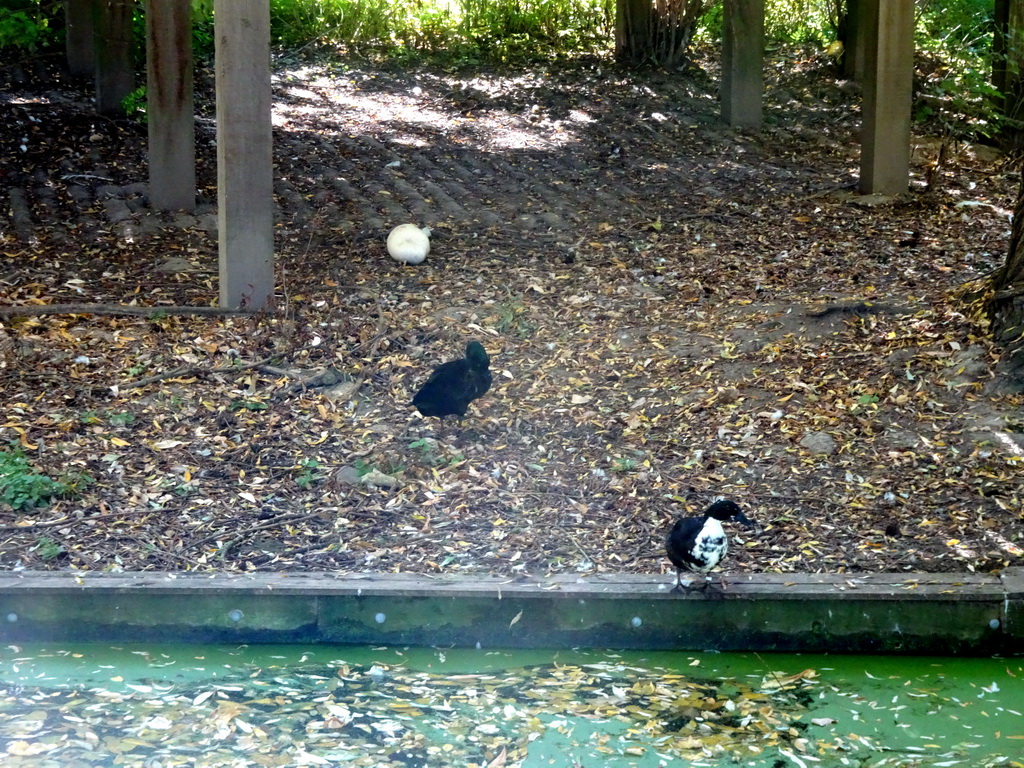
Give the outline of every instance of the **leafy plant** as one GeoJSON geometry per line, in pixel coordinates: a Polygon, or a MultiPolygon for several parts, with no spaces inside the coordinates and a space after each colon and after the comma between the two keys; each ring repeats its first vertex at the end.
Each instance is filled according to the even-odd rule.
{"type": "Polygon", "coordinates": [[[147,87],[143,85],[132,91],[122,99],[121,104],[123,110],[126,116],[131,117],[137,116],[140,121],[144,124],[148,121],[147,104],[147,87]]]}
{"type": "Polygon", "coordinates": [[[521,337],[528,337],[535,328],[526,318],[526,308],[519,300],[511,300],[497,305],[498,318],[495,324],[495,330],[504,335],[512,333],[521,337]]]}
{"type": "Polygon", "coordinates": [[[59,482],[64,488],[64,493],[70,495],[78,495],[86,488],[90,486],[94,483],[93,477],[85,471],[68,471],[61,475],[59,482]]]}
{"type": "Polygon", "coordinates": [[[0,50],[9,49],[21,49],[33,54],[40,45],[52,38],[53,34],[49,24],[49,20],[40,9],[39,0],[24,0],[20,3],[5,3],[5,5],[20,5],[22,9],[14,9],[7,7],[0,9],[0,50]]]}
{"type": "Polygon", "coordinates": [[[769,39],[798,43],[813,42],[820,44],[835,36],[838,18],[837,0],[767,0],[765,7],[765,32],[769,39]]]}
{"type": "Polygon", "coordinates": [[[88,426],[100,424],[103,422],[95,412],[90,410],[82,413],[81,418],[82,424],[88,426]]]}
{"type": "Polygon", "coordinates": [[[0,453],[0,503],[6,504],[15,509],[30,509],[47,504],[52,497],[70,492],[68,486],[45,475],[36,472],[22,450],[14,446],[0,453]]]}
{"type": "Polygon", "coordinates": [[[421,438],[410,443],[408,448],[421,451],[421,458],[427,463],[431,465],[436,463],[437,459],[434,446],[430,441],[425,438],[421,438]]]}
{"type": "Polygon", "coordinates": [[[47,561],[52,560],[64,554],[66,550],[61,544],[50,538],[44,536],[39,539],[34,548],[43,561],[47,561]]]}
{"type": "Polygon", "coordinates": [[[197,484],[193,481],[186,482],[177,485],[171,490],[174,494],[180,497],[185,498],[189,496],[197,490],[197,484]]]}
{"type": "Polygon", "coordinates": [[[635,468],[636,463],[633,459],[626,457],[617,457],[614,461],[611,467],[613,471],[623,473],[630,472],[635,468]]]}
{"type": "Polygon", "coordinates": [[[215,45],[213,10],[213,0],[192,0],[192,31],[193,51],[196,56],[210,56],[214,53],[215,45]]]}
{"type": "Polygon", "coordinates": [[[135,421],[135,415],[130,412],[123,412],[110,415],[109,422],[111,426],[131,426],[135,421]]]}
{"type": "Polygon", "coordinates": [[[268,405],[262,402],[249,400],[241,400],[237,399],[232,401],[229,407],[231,411],[245,410],[254,411],[263,411],[268,409],[268,405]]]}
{"type": "MultiPolygon", "coordinates": [[[[314,459],[304,459],[299,466],[305,470],[298,476],[295,479],[296,484],[307,490],[322,479],[322,475],[316,471],[320,468],[320,464],[314,459]]],[[[359,462],[357,462],[357,470],[361,476],[366,473],[359,469],[359,462]]],[[[368,467],[366,471],[370,471],[368,467]]]]}
{"type": "MultiPolygon", "coordinates": [[[[409,444],[409,448],[420,450],[423,462],[431,466],[453,466],[465,460],[464,455],[458,453],[448,457],[439,456],[436,451],[436,445],[423,437],[409,444]]],[[[400,466],[387,474],[393,474],[404,468],[400,466]]]]}
{"type": "Polygon", "coordinates": [[[944,2],[922,2],[918,13],[915,40],[919,96],[914,118],[920,122],[937,120],[950,135],[961,135],[968,131],[990,136],[994,133],[1000,120],[997,108],[1000,98],[990,79],[993,37],[993,22],[990,4],[977,0],[944,0],[944,2]]]}

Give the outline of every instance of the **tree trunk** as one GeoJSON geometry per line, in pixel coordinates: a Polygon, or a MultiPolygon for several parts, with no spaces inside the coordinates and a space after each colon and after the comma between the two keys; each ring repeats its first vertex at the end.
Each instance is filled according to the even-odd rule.
{"type": "Polygon", "coordinates": [[[988,306],[994,339],[1008,348],[1011,358],[1010,370],[1016,374],[1024,374],[1024,172],[1022,172],[1021,184],[1015,206],[1008,254],[1006,262],[993,278],[994,294],[988,306]]]}
{"type": "Polygon", "coordinates": [[[712,4],[712,0],[616,0],[616,60],[625,65],[635,67],[649,65],[664,67],[676,67],[686,63],[686,55],[696,23],[712,4]]]}
{"type": "Polygon", "coordinates": [[[1005,119],[1001,127],[1001,137],[1006,148],[1017,151],[1024,149],[1024,0],[997,0],[995,7],[995,35],[993,43],[993,86],[999,91],[1001,111],[1005,119]]]}

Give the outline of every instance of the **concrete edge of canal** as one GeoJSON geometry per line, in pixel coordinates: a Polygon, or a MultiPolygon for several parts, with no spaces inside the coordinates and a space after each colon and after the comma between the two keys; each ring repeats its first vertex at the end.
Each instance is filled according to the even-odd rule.
{"type": "Polygon", "coordinates": [[[506,648],[613,648],[651,650],[708,650],[961,655],[1009,654],[1024,651],[1024,568],[1009,568],[997,574],[732,574],[725,592],[710,595],[672,593],[670,576],[633,574],[567,575],[532,578],[397,574],[274,573],[243,574],[43,572],[0,572],[0,640],[45,642],[324,643],[371,645],[506,648]]]}

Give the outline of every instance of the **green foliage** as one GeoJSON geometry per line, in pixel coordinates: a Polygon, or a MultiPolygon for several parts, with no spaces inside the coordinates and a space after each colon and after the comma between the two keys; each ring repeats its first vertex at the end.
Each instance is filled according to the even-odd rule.
{"type": "Polygon", "coordinates": [[[42,561],[47,561],[55,559],[65,553],[65,548],[60,544],[51,538],[45,536],[38,539],[34,548],[42,561]]]}
{"type": "MultiPolygon", "coordinates": [[[[301,462],[300,466],[303,472],[295,478],[296,484],[307,490],[322,479],[322,477],[319,472],[320,464],[314,459],[306,459],[301,462]]],[[[361,477],[366,472],[360,472],[361,477]]]]}
{"type": "Polygon", "coordinates": [[[497,318],[494,327],[497,332],[503,335],[509,335],[513,334],[522,337],[529,337],[534,330],[534,326],[526,317],[527,311],[525,305],[517,299],[500,303],[496,306],[497,318]]]}
{"type": "Polygon", "coordinates": [[[131,426],[135,421],[135,415],[130,412],[123,412],[110,415],[109,420],[109,424],[116,427],[127,426],[131,426]]]}
{"type": "Polygon", "coordinates": [[[269,406],[265,403],[257,401],[236,399],[231,402],[228,409],[233,412],[241,410],[256,411],[262,411],[267,410],[269,406]]]}
{"type": "Polygon", "coordinates": [[[845,5],[841,0],[766,0],[765,11],[765,31],[768,39],[796,43],[812,42],[822,44],[835,38],[839,19],[839,5],[845,5]]]}
{"type": "Polygon", "coordinates": [[[422,458],[426,463],[431,465],[436,463],[436,455],[434,445],[424,437],[409,443],[409,449],[420,450],[422,458]]]}
{"type": "Polygon", "coordinates": [[[438,56],[464,64],[487,60],[503,60],[529,58],[576,50],[605,50],[609,47],[614,23],[614,0],[454,0],[442,2],[422,2],[417,0],[271,0],[271,28],[274,42],[287,48],[314,44],[366,51],[380,51],[400,62],[412,60],[424,55],[438,56]]]}
{"type": "Polygon", "coordinates": [[[628,457],[618,457],[613,462],[611,469],[616,472],[623,473],[627,473],[633,471],[636,467],[636,461],[628,457]]]}
{"type": "Polygon", "coordinates": [[[271,35],[277,43],[287,46],[304,45],[313,42],[356,45],[383,45],[392,41],[392,32],[407,26],[409,4],[401,2],[392,3],[384,0],[271,0],[271,35]]]}
{"type": "Polygon", "coordinates": [[[915,111],[917,121],[938,121],[945,132],[952,134],[976,133],[984,135],[993,135],[998,118],[996,106],[998,94],[990,82],[994,22],[991,3],[984,0],[930,0],[921,4],[917,20],[916,37],[918,89],[930,98],[921,101],[915,111]]]}
{"type": "Polygon", "coordinates": [[[47,504],[52,497],[70,492],[68,486],[36,472],[22,450],[13,445],[0,453],[0,503],[8,505],[14,509],[30,509],[47,504]]]}
{"type": "Polygon", "coordinates": [[[7,0],[0,9],[0,51],[7,49],[18,49],[33,53],[41,46],[51,40],[54,36],[48,18],[41,7],[41,0],[7,0]]]}
{"type": "Polygon", "coordinates": [[[68,471],[61,475],[59,483],[64,489],[64,495],[70,495],[75,496],[80,495],[83,491],[94,483],[94,479],[87,472],[81,471],[68,471]]]}
{"type": "Polygon", "coordinates": [[[101,424],[102,421],[95,411],[88,410],[82,413],[80,418],[83,425],[90,426],[101,424]]]}
{"type": "MultiPolygon", "coordinates": [[[[441,466],[453,466],[458,464],[465,460],[464,455],[460,453],[447,457],[443,457],[438,454],[436,448],[436,444],[425,438],[422,438],[409,443],[409,448],[420,451],[420,458],[426,465],[438,467],[441,466]]],[[[404,467],[398,466],[390,468],[392,473],[396,473],[404,467]]]]}
{"type": "Polygon", "coordinates": [[[146,123],[148,119],[146,95],[147,91],[146,86],[140,86],[131,92],[122,99],[121,105],[125,115],[128,117],[138,117],[141,123],[146,123]]]}
{"type": "Polygon", "coordinates": [[[213,9],[214,0],[192,0],[192,25],[193,51],[196,56],[204,57],[213,55],[215,46],[213,9]]]}
{"type": "Polygon", "coordinates": [[[986,50],[990,47],[993,30],[993,22],[994,4],[989,0],[918,0],[918,30],[928,39],[956,39],[980,42],[986,50]]]}
{"type": "MultiPolygon", "coordinates": [[[[920,122],[938,123],[938,130],[949,135],[990,135],[995,132],[997,95],[990,82],[992,46],[994,30],[991,0],[918,0],[916,4],[915,77],[915,119],[920,122]]],[[[838,39],[847,5],[846,0],[765,0],[765,32],[769,42],[796,43],[813,43],[825,48],[838,39]]],[[[719,5],[703,17],[700,40],[716,44],[721,35],[723,7],[719,5]]]]}

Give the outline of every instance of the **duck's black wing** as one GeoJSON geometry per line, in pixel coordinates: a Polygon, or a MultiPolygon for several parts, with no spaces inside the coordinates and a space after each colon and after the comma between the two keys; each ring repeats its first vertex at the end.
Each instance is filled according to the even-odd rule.
{"type": "Polygon", "coordinates": [[[669,533],[666,539],[666,552],[669,559],[677,569],[692,569],[695,564],[692,552],[695,540],[703,526],[704,518],[692,517],[678,520],[669,533]]]}
{"type": "Polygon", "coordinates": [[[492,376],[489,369],[469,369],[464,379],[464,389],[468,397],[467,403],[484,395],[489,389],[492,383],[492,376]]]}
{"type": "Polygon", "coordinates": [[[460,393],[465,389],[465,380],[470,371],[468,363],[464,358],[445,363],[436,368],[414,397],[412,403],[424,416],[434,416],[441,417],[454,414],[463,415],[468,404],[460,393]]]}
{"type": "Polygon", "coordinates": [[[460,419],[464,416],[470,403],[487,392],[490,387],[492,379],[490,371],[486,369],[482,370],[472,368],[468,366],[457,381],[451,381],[446,386],[446,397],[453,413],[457,414],[460,419]]]}

